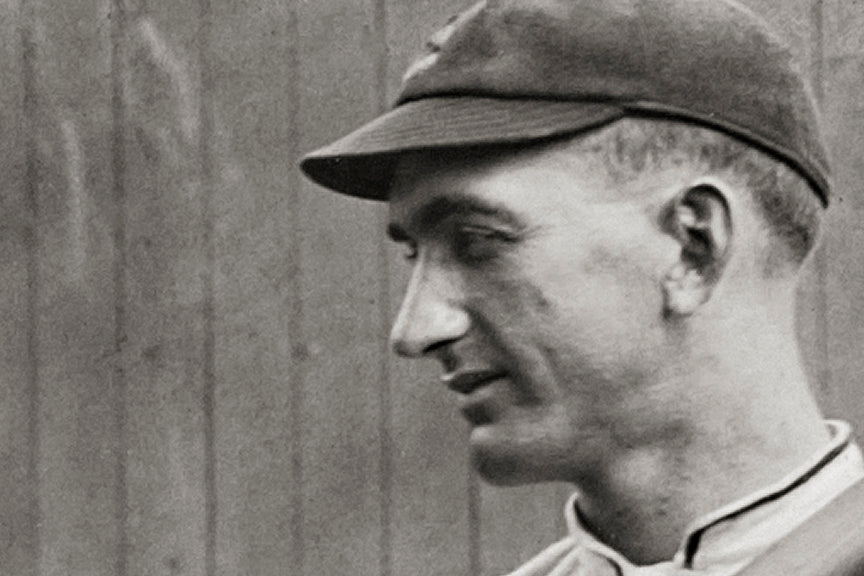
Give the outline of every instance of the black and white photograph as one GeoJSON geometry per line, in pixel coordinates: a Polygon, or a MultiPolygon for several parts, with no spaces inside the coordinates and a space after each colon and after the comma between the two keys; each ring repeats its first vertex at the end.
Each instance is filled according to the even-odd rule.
{"type": "Polygon", "coordinates": [[[864,576],[864,102],[864,0],[4,0],[0,10],[0,576],[864,576]]]}

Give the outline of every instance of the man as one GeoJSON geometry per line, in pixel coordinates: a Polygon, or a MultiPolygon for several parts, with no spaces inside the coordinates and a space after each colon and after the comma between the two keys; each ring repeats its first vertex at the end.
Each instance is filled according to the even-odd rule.
{"type": "Polygon", "coordinates": [[[573,482],[577,492],[565,509],[571,534],[513,573],[519,576],[625,574],[864,573],[864,464],[846,423],[824,422],[809,391],[794,338],[794,297],[798,270],[813,248],[830,195],[829,170],[811,96],[787,49],[746,8],[724,0],[489,0],[471,7],[434,36],[425,55],[408,70],[395,109],[303,161],[302,168],[315,181],[343,193],[390,202],[389,236],[404,245],[413,273],[391,336],[395,351],[407,357],[436,357],[443,366],[442,382],[457,394],[470,427],[472,461],[487,480],[502,484],[554,481],[573,482]]]}

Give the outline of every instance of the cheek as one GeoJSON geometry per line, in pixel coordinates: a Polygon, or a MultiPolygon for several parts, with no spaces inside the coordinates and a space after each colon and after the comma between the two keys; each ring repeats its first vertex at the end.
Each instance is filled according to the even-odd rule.
{"type": "Polygon", "coordinates": [[[526,267],[512,262],[513,266],[500,267],[493,271],[487,270],[481,275],[476,269],[469,274],[466,283],[466,305],[472,317],[473,335],[472,341],[490,362],[498,363],[522,379],[519,388],[533,388],[554,379],[555,366],[547,352],[550,338],[549,330],[553,307],[540,287],[525,276],[526,267]]]}
{"type": "Polygon", "coordinates": [[[495,346],[520,350],[521,355],[542,353],[565,378],[632,380],[659,356],[658,347],[663,340],[663,319],[662,276],[664,263],[669,257],[668,246],[649,231],[646,225],[615,223],[615,226],[563,230],[532,241],[493,265],[469,269],[464,273],[467,302],[481,331],[496,340],[495,346]]]}
{"type": "Polygon", "coordinates": [[[584,230],[569,242],[551,243],[545,247],[546,258],[532,258],[532,273],[549,300],[563,311],[567,310],[588,317],[601,317],[604,321],[596,324],[623,324],[627,326],[639,325],[662,316],[662,279],[664,263],[668,258],[665,240],[653,231],[641,218],[622,218],[621,222],[584,230]]]}
{"type": "Polygon", "coordinates": [[[631,381],[655,362],[663,336],[663,300],[661,288],[661,259],[646,246],[634,243],[632,238],[618,237],[585,241],[578,248],[547,250],[547,258],[531,258],[532,290],[543,297],[546,328],[563,365],[579,372],[581,377],[596,380],[631,381]]]}
{"type": "Polygon", "coordinates": [[[548,319],[552,306],[542,289],[527,276],[525,268],[514,262],[493,271],[487,270],[482,274],[475,271],[469,274],[466,283],[466,298],[467,304],[480,328],[485,331],[497,333],[504,336],[506,340],[528,340],[548,319]]]}

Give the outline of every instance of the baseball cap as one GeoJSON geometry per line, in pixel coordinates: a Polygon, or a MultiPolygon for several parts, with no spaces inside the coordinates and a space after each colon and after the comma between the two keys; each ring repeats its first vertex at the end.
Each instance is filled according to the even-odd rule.
{"type": "Polygon", "coordinates": [[[391,110],[340,139],[303,157],[300,165],[305,174],[319,184],[348,195],[386,201],[394,165],[401,153],[413,150],[524,143],[583,132],[628,117],[661,117],[701,125],[728,133],[784,161],[806,178],[826,206],[829,198],[830,172],[814,98],[788,46],[756,15],[733,0],[487,0],[478,3],[448,22],[427,44],[427,51],[406,71],[397,100],[391,110]]]}

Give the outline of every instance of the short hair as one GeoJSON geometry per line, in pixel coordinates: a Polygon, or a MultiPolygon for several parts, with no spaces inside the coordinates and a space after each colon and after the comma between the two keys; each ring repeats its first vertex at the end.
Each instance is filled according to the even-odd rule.
{"type": "Polygon", "coordinates": [[[765,275],[774,276],[790,269],[797,270],[814,248],[819,236],[824,209],[819,197],[806,179],[785,163],[737,138],[706,127],[666,119],[644,118],[625,118],[597,132],[600,142],[599,149],[613,178],[620,180],[630,179],[649,169],[662,169],[690,163],[714,174],[733,174],[749,189],[752,202],[767,226],[769,233],[769,245],[763,256],[765,275]]]}

